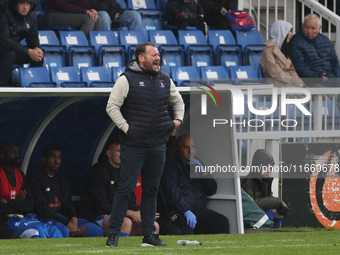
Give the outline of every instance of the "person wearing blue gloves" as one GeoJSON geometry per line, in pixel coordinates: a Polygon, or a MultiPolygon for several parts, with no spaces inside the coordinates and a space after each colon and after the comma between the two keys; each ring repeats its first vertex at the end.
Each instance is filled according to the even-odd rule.
{"type": "Polygon", "coordinates": [[[192,173],[195,178],[190,178],[190,165],[203,166],[199,159],[195,158],[195,142],[189,135],[181,135],[176,141],[174,157],[166,162],[161,184],[164,195],[171,213],[170,217],[173,223],[180,228],[183,234],[206,234],[229,233],[229,226],[228,219],[224,216],[216,212],[206,208],[207,202],[206,197],[215,194],[217,189],[217,184],[213,178],[202,178],[201,174],[197,173],[192,173]]]}

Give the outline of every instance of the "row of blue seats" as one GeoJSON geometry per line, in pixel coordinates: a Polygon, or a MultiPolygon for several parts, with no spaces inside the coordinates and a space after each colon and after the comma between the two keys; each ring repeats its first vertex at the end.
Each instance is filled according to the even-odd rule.
{"type": "Polygon", "coordinates": [[[109,31],[90,31],[89,41],[85,36],[82,31],[59,31],[59,39],[53,30],[43,30],[39,32],[40,42],[45,53],[45,64],[46,68],[69,65],[78,67],[99,65],[108,67],[119,66],[125,66],[127,61],[134,57],[134,50],[137,44],[147,41],[155,42],[159,49],[163,66],[182,66],[187,65],[200,66],[223,65],[221,66],[240,65],[249,65],[258,66],[264,45],[259,42],[259,44],[248,44],[257,42],[247,39],[247,44],[245,44],[245,38],[259,38],[263,41],[259,31],[255,30],[240,33],[238,41],[244,44],[237,44],[231,32],[227,30],[213,30],[209,31],[209,36],[207,41],[202,32],[198,30],[178,30],[178,41],[171,30],[149,31],[147,33],[143,31],[121,31],[117,32],[109,31]]]}
{"type": "Polygon", "coordinates": [[[250,84],[261,84],[265,83],[261,80],[262,77],[260,72],[252,66],[232,66],[228,67],[224,66],[204,66],[198,67],[190,66],[172,67],[162,66],[162,70],[169,74],[176,86],[195,86],[195,82],[204,82],[208,83],[212,85],[220,83],[230,83],[239,85],[250,84]]]}
{"type": "MultiPolygon", "coordinates": [[[[80,70],[74,67],[68,66],[70,67],[52,67],[49,73],[44,67],[20,68],[19,71],[19,79],[22,87],[100,87],[112,87],[122,72],[125,72],[125,67],[116,67],[108,68],[100,66],[92,67],[82,67],[80,70]]],[[[257,71],[251,66],[231,66],[229,69],[221,66],[203,66],[199,68],[191,66],[171,67],[162,66],[162,70],[168,73],[173,80],[176,86],[193,86],[194,82],[205,82],[213,84],[223,82],[241,84],[246,81],[248,84],[261,83],[257,71]]]]}

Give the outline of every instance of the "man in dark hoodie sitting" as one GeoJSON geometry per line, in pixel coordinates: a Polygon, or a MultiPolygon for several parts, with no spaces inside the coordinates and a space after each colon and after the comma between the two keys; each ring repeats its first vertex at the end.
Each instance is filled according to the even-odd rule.
{"type": "Polygon", "coordinates": [[[13,64],[23,65],[24,64],[30,64],[30,67],[35,67],[42,66],[44,54],[40,47],[37,28],[37,18],[36,14],[33,10],[35,9],[35,4],[34,0],[13,0],[9,2],[7,9],[1,11],[0,20],[0,67],[1,65],[0,74],[0,86],[11,86],[11,77],[13,64]],[[19,43],[25,38],[27,47],[19,43]]]}
{"type": "Polygon", "coordinates": [[[252,170],[242,182],[242,187],[246,193],[247,192],[249,196],[253,198],[260,208],[264,210],[270,219],[274,221],[274,228],[280,228],[283,216],[287,213],[288,209],[287,205],[278,197],[273,197],[271,187],[273,179],[270,175],[271,174],[270,169],[275,163],[272,155],[263,149],[258,149],[255,153],[253,157],[252,164],[252,170]]]}

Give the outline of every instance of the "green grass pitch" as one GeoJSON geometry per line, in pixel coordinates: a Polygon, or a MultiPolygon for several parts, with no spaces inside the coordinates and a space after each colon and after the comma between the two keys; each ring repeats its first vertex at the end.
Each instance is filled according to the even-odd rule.
{"type": "Polygon", "coordinates": [[[105,247],[106,238],[78,238],[56,239],[33,239],[11,240],[0,240],[0,254],[31,254],[35,255],[60,254],[207,254],[211,255],[216,254],[291,254],[340,254],[340,231],[334,230],[309,230],[307,231],[298,231],[242,234],[218,235],[167,236],[161,236],[161,239],[169,245],[168,247],[141,247],[141,237],[128,237],[120,238],[118,247],[114,248],[105,247]],[[202,243],[202,245],[178,245],[177,240],[196,240],[202,243]]]}

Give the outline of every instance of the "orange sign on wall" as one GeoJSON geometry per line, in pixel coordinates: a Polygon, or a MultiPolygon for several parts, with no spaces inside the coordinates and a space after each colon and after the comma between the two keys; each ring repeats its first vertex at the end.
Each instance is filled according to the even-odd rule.
{"type": "Polygon", "coordinates": [[[339,167],[340,163],[340,143],[281,143],[281,155],[282,165],[292,170],[289,172],[282,173],[282,198],[289,207],[289,211],[283,220],[282,225],[296,227],[323,227],[340,229],[340,171],[339,167]]]}
{"type": "Polygon", "coordinates": [[[310,199],[314,214],[320,223],[327,228],[331,228],[340,229],[340,180],[336,175],[339,171],[339,160],[335,152],[333,154],[331,149],[322,155],[315,163],[315,166],[312,172],[310,180],[310,199]],[[325,166],[328,166],[328,169],[320,169],[325,166]]]}

